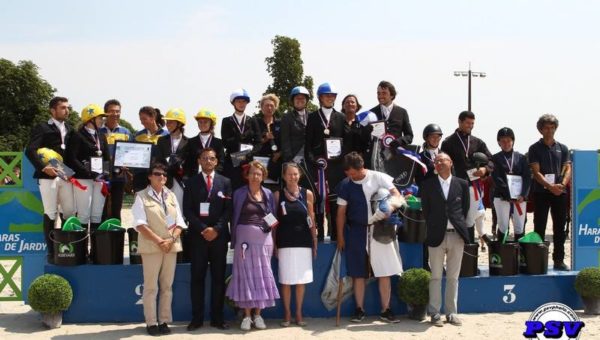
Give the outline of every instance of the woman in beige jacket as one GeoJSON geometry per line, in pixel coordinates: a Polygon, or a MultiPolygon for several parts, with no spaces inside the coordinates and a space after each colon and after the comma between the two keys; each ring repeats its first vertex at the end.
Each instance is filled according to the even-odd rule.
{"type": "Polygon", "coordinates": [[[176,265],[176,254],[182,250],[180,235],[183,228],[187,228],[175,195],[165,186],[167,167],[161,163],[156,163],[151,166],[148,178],[150,183],[148,187],[137,194],[132,209],[135,228],[139,232],[138,243],[138,251],[142,257],[143,279],[144,277],[143,302],[144,314],[148,334],[155,336],[168,334],[171,332],[167,324],[172,322],[172,286],[176,265]],[[158,314],[157,318],[157,293],[158,295],[158,314]]]}

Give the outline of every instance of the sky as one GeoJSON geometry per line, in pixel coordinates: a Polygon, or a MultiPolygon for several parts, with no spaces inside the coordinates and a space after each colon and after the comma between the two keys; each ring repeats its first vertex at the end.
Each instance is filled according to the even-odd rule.
{"type": "Polygon", "coordinates": [[[376,87],[380,80],[392,81],[398,93],[395,103],[407,109],[415,134],[414,143],[421,143],[423,126],[437,122],[447,135],[456,130],[458,113],[467,108],[467,78],[453,76],[454,71],[471,69],[487,73],[487,78],[474,78],[472,85],[472,110],[477,117],[473,134],[485,140],[491,152],[500,151],[495,139],[498,130],[505,125],[514,129],[516,136],[515,149],[523,152],[540,137],[535,127],[538,117],[545,113],[555,113],[560,123],[556,138],[572,149],[593,150],[599,149],[600,103],[596,98],[599,87],[600,63],[600,2],[579,0],[429,1],[290,1],[286,0],[268,1],[167,1],[147,0],[63,1],[3,0],[0,6],[0,57],[13,61],[30,60],[37,64],[41,75],[57,89],[56,95],[66,96],[78,112],[89,103],[102,104],[112,97],[122,102],[123,117],[139,129],[138,109],[146,105],[158,107],[164,113],[171,107],[181,107],[187,114],[186,135],[191,137],[199,132],[193,117],[202,107],[213,109],[221,118],[233,114],[228,95],[236,88],[246,88],[253,99],[246,112],[258,111],[255,104],[271,82],[264,59],[272,54],[271,38],[279,34],[300,40],[305,74],[314,77],[315,87],[324,82],[333,83],[339,92],[336,108],[340,111],[341,99],[348,93],[356,94],[365,111],[377,104],[376,87]]]}

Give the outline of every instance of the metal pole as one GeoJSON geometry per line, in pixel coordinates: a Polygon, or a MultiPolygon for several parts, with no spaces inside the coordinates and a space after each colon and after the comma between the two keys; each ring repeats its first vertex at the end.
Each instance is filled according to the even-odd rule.
{"type": "Polygon", "coordinates": [[[471,112],[471,83],[472,73],[470,68],[469,67],[468,74],[468,111],[471,112]]]}

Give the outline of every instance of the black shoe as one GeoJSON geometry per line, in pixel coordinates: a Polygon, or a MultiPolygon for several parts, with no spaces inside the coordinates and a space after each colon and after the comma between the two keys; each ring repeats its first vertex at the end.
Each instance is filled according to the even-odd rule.
{"type": "Polygon", "coordinates": [[[160,336],[161,334],[160,329],[159,331],[159,326],[155,325],[151,325],[153,326],[146,326],[147,332],[150,336],[160,336]]]}
{"type": "Polygon", "coordinates": [[[395,317],[390,308],[389,308],[384,311],[385,312],[380,313],[380,320],[390,323],[398,323],[400,320],[395,317]]]}
{"type": "Polygon", "coordinates": [[[555,261],[554,264],[554,270],[557,271],[568,271],[569,269],[564,263],[563,261],[555,261]]]}
{"type": "Polygon", "coordinates": [[[158,326],[158,327],[160,334],[163,335],[171,334],[171,331],[167,324],[168,323],[163,323],[158,326]]]}
{"type": "Polygon", "coordinates": [[[227,330],[229,329],[229,325],[227,323],[223,322],[212,322],[211,321],[210,326],[221,330],[227,330]]]}
{"type": "Polygon", "coordinates": [[[189,331],[193,331],[202,327],[203,327],[203,322],[201,321],[193,321],[193,320],[188,324],[187,329],[189,331]]]}
{"type": "Polygon", "coordinates": [[[355,312],[353,316],[350,320],[351,322],[356,323],[362,322],[365,316],[365,312],[360,308],[356,308],[355,312]]]}

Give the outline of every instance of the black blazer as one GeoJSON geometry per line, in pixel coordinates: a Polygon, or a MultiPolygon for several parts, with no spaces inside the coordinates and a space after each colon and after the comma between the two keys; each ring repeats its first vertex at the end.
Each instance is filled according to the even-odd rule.
{"type": "MultiPolygon", "coordinates": [[[[51,119],[50,121],[41,123],[33,127],[29,141],[25,151],[26,156],[35,168],[33,178],[52,179],[51,177],[42,172],[42,170],[45,166],[37,156],[37,150],[40,148],[48,148],[53,150],[62,156],[66,165],[70,166],[66,160],[66,150],[61,149],[61,144],[62,142],[59,128],[55,125],[51,119]]],[[[69,124],[65,122],[65,126],[67,130],[65,138],[65,145],[68,145],[73,133],[73,129],[69,124]]]]}
{"type": "MultiPolygon", "coordinates": [[[[389,118],[386,122],[386,132],[390,133],[395,136],[401,145],[408,145],[412,143],[413,137],[413,133],[408,114],[406,110],[398,105],[394,105],[390,114],[389,118]]],[[[382,113],[380,104],[370,110],[377,116],[378,120],[386,120],[382,113]]]]}
{"type": "Polygon", "coordinates": [[[226,241],[230,240],[229,224],[232,212],[232,194],[231,183],[229,179],[215,172],[212,184],[212,188],[209,199],[206,198],[208,194],[205,181],[201,172],[188,179],[185,186],[183,204],[183,214],[189,223],[189,227],[188,231],[192,242],[199,239],[203,239],[201,233],[207,226],[212,226],[219,234],[216,240],[224,239],[226,241]],[[209,215],[204,217],[200,217],[200,202],[210,202],[209,215]]]}
{"type": "Polygon", "coordinates": [[[246,113],[244,133],[241,134],[236,124],[235,120],[236,118],[232,115],[223,118],[221,126],[221,136],[226,153],[226,161],[231,162],[230,154],[240,151],[240,144],[248,144],[253,145],[253,150],[257,150],[260,146],[260,137],[258,133],[255,120],[246,113]]]}
{"type": "Polygon", "coordinates": [[[427,236],[424,244],[431,247],[436,247],[440,245],[444,238],[449,220],[454,228],[463,239],[465,243],[469,243],[466,219],[470,203],[470,197],[468,184],[466,181],[455,176],[452,177],[447,200],[445,198],[437,175],[424,181],[421,190],[422,209],[425,217],[427,228],[427,236]]]}
{"type": "MultiPolygon", "coordinates": [[[[306,126],[302,121],[298,112],[292,109],[283,115],[281,119],[281,135],[285,137],[281,139],[282,162],[291,162],[305,144],[306,138],[306,126]]],[[[304,114],[308,116],[308,111],[304,114]]]]}
{"type": "MultiPolygon", "coordinates": [[[[99,174],[93,173],[91,172],[89,162],[91,157],[98,157],[97,152],[97,146],[95,138],[83,126],[78,130],[74,132],[67,146],[67,162],[71,168],[75,171],[74,177],[78,179],[95,179],[99,174]]],[[[105,135],[97,130],[103,161],[105,164],[109,164],[110,160],[110,156],[105,135]]],[[[108,168],[104,171],[110,173],[108,168]]]]}
{"type": "MultiPolygon", "coordinates": [[[[199,173],[199,165],[197,161],[197,155],[205,148],[202,144],[201,139],[199,135],[189,139],[187,145],[188,145],[186,159],[184,163],[185,174],[189,177],[191,177],[199,173]]],[[[224,148],[222,140],[220,138],[216,138],[213,133],[213,135],[208,146],[216,151],[216,155],[218,159],[218,164],[215,170],[220,174],[224,173],[223,172],[223,167],[225,156],[224,148]]]]}
{"type": "Polygon", "coordinates": [[[175,156],[172,156],[172,150],[171,135],[165,135],[158,139],[156,147],[156,156],[155,161],[159,161],[167,164],[168,168],[167,173],[168,175],[166,184],[168,188],[172,188],[174,179],[181,183],[184,179],[184,175],[183,171],[187,154],[188,144],[188,138],[182,135],[181,140],[175,152],[175,156]]]}
{"type": "Polygon", "coordinates": [[[324,139],[330,137],[343,138],[344,136],[345,115],[339,112],[334,109],[330,117],[329,127],[330,133],[328,137],[324,133],[324,129],[319,113],[320,110],[310,113],[307,120],[305,144],[305,158],[313,164],[317,158],[326,156],[324,139]]]}

